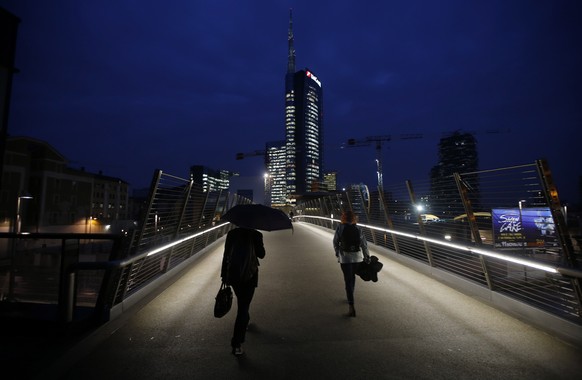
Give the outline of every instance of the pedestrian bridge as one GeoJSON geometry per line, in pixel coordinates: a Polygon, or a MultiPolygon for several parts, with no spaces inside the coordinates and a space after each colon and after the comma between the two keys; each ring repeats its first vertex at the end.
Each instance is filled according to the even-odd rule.
{"type": "Polygon", "coordinates": [[[240,361],[230,355],[229,342],[235,313],[218,320],[212,314],[214,298],[220,284],[219,273],[224,235],[233,227],[219,218],[231,206],[251,201],[225,192],[205,192],[190,181],[158,171],[139,228],[116,234],[0,234],[3,250],[0,275],[1,310],[5,328],[19,320],[24,329],[7,328],[2,337],[7,350],[1,359],[41,378],[119,378],[124,377],[233,378],[344,378],[492,378],[571,378],[580,371],[582,332],[579,249],[570,238],[554,187],[542,163],[479,173],[458,174],[437,184],[407,181],[405,186],[391,186],[375,192],[359,186],[337,193],[318,194],[296,202],[294,231],[264,232],[267,255],[261,266],[260,284],[251,308],[251,325],[245,347],[247,355],[240,361]],[[347,310],[341,272],[333,254],[331,240],[341,210],[350,209],[357,214],[373,253],[385,264],[377,283],[359,281],[356,286],[357,318],[345,318],[347,310]],[[504,236],[519,249],[498,248],[487,211],[501,209],[525,215],[540,212],[554,220],[532,243],[525,234],[504,236]]]}
{"type": "MultiPolygon", "coordinates": [[[[357,281],[355,294],[357,318],[348,318],[342,274],[332,248],[332,232],[306,223],[295,223],[294,230],[263,233],[267,256],[261,261],[259,283],[251,308],[251,322],[244,347],[246,356],[238,359],[230,354],[230,341],[235,315],[234,309],[221,319],[213,318],[214,296],[220,285],[219,275],[224,237],[209,246],[194,262],[183,268],[175,279],[160,286],[142,302],[134,306],[121,317],[108,322],[49,366],[44,376],[77,379],[173,378],[178,379],[324,379],[328,378],[349,379],[391,378],[440,379],[468,378],[483,379],[500,378],[575,379],[582,369],[580,348],[554,336],[546,330],[490,306],[487,300],[455,290],[434,275],[421,273],[407,260],[402,261],[386,249],[370,245],[371,250],[384,264],[378,282],[357,281]]],[[[544,323],[552,323],[551,318],[536,316],[544,323]]]]}

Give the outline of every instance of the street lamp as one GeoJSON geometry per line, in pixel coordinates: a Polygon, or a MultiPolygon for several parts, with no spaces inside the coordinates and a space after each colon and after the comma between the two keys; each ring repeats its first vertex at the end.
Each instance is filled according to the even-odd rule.
{"type": "MultiPolygon", "coordinates": [[[[7,299],[10,301],[14,301],[15,276],[16,264],[15,262],[16,258],[17,242],[16,237],[12,239],[11,255],[8,294],[7,299]]],[[[28,194],[18,195],[17,199],[16,214],[14,220],[13,232],[16,234],[20,234],[21,222],[21,208],[22,200],[27,199],[33,199],[33,197],[28,194]]]]}
{"type": "Polygon", "coordinates": [[[17,197],[16,218],[15,216],[14,232],[18,235],[21,231],[21,210],[22,200],[26,200],[33,199],[33,197],[32,196],[28,194],[24,194],[17,197]]]}

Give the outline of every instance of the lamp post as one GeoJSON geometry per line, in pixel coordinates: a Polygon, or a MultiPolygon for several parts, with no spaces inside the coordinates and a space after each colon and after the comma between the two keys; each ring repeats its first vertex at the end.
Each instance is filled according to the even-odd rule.
{"type": "Polygon", "coordinates": [[[32,195],[25,194],[17,197],[17,203],[15,220],[14,227],[14,232],[18,235],[21,231],[21,212],[22,200],[26,200],[33,199],[32,195]]]}
{"type": "MultiPolygon", "coordinates": [[[[10,301],[14,301],[15,274],[16,266],[15,259],[16,261],[16,255],[17,241],[15,236],[12,240],[12,255],[10,263],[9,287],[8,291],[8,295],[7,299],[10,301]]],[[[23,199],[33,199],[33,197],[27,194],[19,195],[17,198],[16,214],[14,220],[13,232],[16,234],[21,234],[21,207],[23,199]]]]}

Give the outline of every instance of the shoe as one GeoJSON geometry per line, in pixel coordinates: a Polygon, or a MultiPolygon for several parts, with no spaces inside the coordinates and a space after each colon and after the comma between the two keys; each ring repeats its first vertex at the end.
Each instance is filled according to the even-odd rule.
{"type": "Polygon", "coordinates": [[[232,354],[236,356],[240,356],[244,354],[244,352],[241,346],[237,347],[233,347],[232,352],[232,354]]]}
{"type": "Polygon", "coordinates": [[[356,313],[355,309],[353,305],[349,305],[349,309],[348,314],[349,317],[356,317],[356,313]]]}

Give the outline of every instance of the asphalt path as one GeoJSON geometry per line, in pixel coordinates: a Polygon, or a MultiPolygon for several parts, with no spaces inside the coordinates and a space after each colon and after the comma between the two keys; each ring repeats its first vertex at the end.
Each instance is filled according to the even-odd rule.
{"type": "Polygon", "coordinates": [[[220,285],[219,273],[223,247],[222,240],[154,298],[106,324],[58,361],[38,378],[84,379],[504,379],[579,379],[582,372],[582,350],[516,319],[391,260],[379,250],[371,250],[384,264],[377,283],[357,280],[355,298],[357,317],[349,318],[341,270],[333,252],[330,233],[306,224],[295,223],[294,231],[263,232],[267,256],[261,261],[259,283],[251,308],[251,323],[244,346],[245,354],[238,359],[230,353],[230,339],[234,323],[235,309],[219,320],[213,316],[214,297],[220,285]]]}

